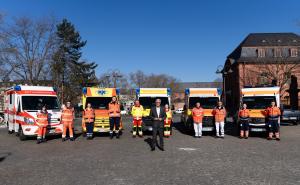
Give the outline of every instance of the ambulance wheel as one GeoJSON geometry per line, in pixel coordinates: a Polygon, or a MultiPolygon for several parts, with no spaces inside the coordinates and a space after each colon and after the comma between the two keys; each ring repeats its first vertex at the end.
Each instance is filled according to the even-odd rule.
{"type": "Polygon", "coordinates": [[[24,135],[23,130],[20,126],[18,133],[19,137],[19,138],[22,142],[23,141],[27,139],[26,135],[24,135]]]}

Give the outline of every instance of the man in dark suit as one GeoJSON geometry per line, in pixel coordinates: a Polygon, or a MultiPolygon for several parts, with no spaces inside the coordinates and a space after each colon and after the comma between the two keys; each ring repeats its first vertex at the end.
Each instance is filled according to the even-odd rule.
{"type": "Polygon", "coordinates": [[[160,139],[160,143],[159,147],[163,152],[164,150],[163,139],[164,121],[166,118],[166,113],[164,109],[161,105],[161,101],[160,99],[156,99],[155,102],[155,106],[152,107],[150,111],[150,116],[152,120],[153,126],[153,135],[152,142],[151,151],[154,151],[157,144],[157,134],[158,134],[160,139]]]}

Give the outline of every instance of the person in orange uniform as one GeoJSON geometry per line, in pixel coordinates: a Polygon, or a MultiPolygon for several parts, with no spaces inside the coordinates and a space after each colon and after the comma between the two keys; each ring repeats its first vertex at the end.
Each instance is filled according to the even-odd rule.
{"type": "Polygon", "coordinates": [[[120,121],[121,117],[120,112],[120,105],[117,101],[117,99],[115,95],[113,98],[112,96],[112,100],[109,104],[109,113],[110,131],[110,137],[112,140],[114,133],[114,129],[115,127],[116,138],[119,139],[120,137],[119,129],[120,125],[120,121]]]}
{"type": "Polygon", "coordinates": [[[74,139],[73,130],[73,126],[74,114],[74,110],[71,106],[71,103],[69,102],[68,101],[66,106],[63,105],[63,107],[61,115],[61,120],[63,124],[63,128],[62,141],[66,141],[66,137],[67,129],[69,132],[70,140],[72,141],[76,140],[74,139]]]}
{"type": "Polygon", "coordinates": [[[279,129],[280,125],[279,124],[281,112],[279,108],[276,105],[275,101],[272,101],[271,104],[271,106],[266,109],[266,114],[268,119],[269,133],[268,140],[271,140],[273,137],[273,133],[275,133],[276,140],[278,141],[280,140],[279,129]]]}
{"type": "Polygon", "coordinates": [[[204,111],[199,102],[197,102],[196,105],[197,106],[192,109],[192,116],[194,125],[195,137],[196,138],[201,138],[202,136],[202,122],[204,114],[204,111]]]}
{"type": "Polygon", "coordinates": [[[224,139],[224,130],[225,122],[226,112],[225,107],[224,107],[222,102],[220,101],[219,100],[218,104],[213,111],[213,113],[215,120],[216,132],[216,136],[217,138],[221,138],[224,139]]]}
{"type": "Polygon", "coordinates": [[[139,100],[136,100],[133,107],[132,108],[131,113],[133,117],[133,137],[136,137],[138,131],[138,135],[141,137],[143,137],[142,124],[142,120],[143,112],[144,110],[142,104],[141,106],[139,100]]]}
{"type": "Polygon", "coordinates": [[[171,133],[172,116],[172,112],[171,109],[170,109],[168,104],[165,105],[166,119],[164,121],[164,136],[166,137],[170,137],[171,133]]]}
{"type": "Polygon", "coordinates": [[[88,107],[84,110],[83,115],[86,128],[87,139],[89,140],[93,138],[93,131],[94,125],[95,113],[93,109],[92,108],[91,103],[88,103],[87,106],[88,107]]]}
{"type": "Polygon", "coordinates": [[[41,110],[37,112],[37,118],[36,120],[38,127],[37,144],[40,144],[42,142],[46,142],[46,137],[45,139],[48,123],[48,113],[46,107],[46,105],[44,105],[41,109],[41,110]]]}
{"type": "Polygon", "coordinates": [[[250,114],[248,108],[247,110],[247,105],[244,103],[242,108],[239,112],[240,126],[240,138],[243,139],[243,138],[248,139],[249,133],[249,118],[250,114]]]}

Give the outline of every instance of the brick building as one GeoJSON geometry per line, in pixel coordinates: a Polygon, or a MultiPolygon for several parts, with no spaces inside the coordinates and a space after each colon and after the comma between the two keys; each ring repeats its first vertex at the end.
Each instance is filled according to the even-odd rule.
{"type": "Polygon", "coordinates": [[[263,86],[276,85],[281,87],[281,102],[284,104],[288,104],[297,109],[299,100],[298,95],[298,88],[300,84],[299,77],[300,79],[300,36],[293,33],[251,33],[244,39],[232,53],[228,55],[222,73],[223,73],[225,90],[224,95],[225,103],[228,108],[238,108],[239,104],[239,98],[241,90],[244,86],[263,86]]]}

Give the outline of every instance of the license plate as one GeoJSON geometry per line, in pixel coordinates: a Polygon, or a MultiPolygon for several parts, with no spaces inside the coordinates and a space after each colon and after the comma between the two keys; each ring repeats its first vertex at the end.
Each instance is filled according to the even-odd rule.
{"type": "Polygon", "coordinates": [[[290,120],[297,120],[297,117],[290,117],[290,120]]]}
{"type": "Polygon", "coordinates": [[[264,128],[251,128],[251,131],[256,132],[261,132],[267,130],[264,128]]]}
{"type": "Polygon", "coordinates": [[[205,131],[213,131],[213,127],[203,127],[202,130],[205,131]]]}
{"type": "Polygon", "coordinates": [[[107,132],[107,129],[102,128],[98,128],[98,132],[107,132]]]}
{"type": "Polygon", "coordinates": [[[55,130],[53,129],[51,130],[49,130],[50,135],[51,134],[55,133],[55,130]]]}

